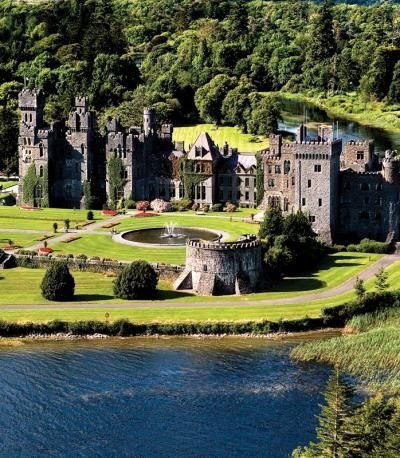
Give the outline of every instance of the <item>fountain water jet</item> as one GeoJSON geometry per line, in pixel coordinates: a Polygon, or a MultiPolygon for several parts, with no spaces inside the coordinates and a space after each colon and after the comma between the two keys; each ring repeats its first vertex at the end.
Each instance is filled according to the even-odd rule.
{"type": "Polygon", "coordinates": [[[171,221],[165,225],[165,229],[164,233],[159,237],[164,238],[178,238],[182,236],[182,234],[176,233],[175,230],[177,228],[177,224],[171,221]]]}

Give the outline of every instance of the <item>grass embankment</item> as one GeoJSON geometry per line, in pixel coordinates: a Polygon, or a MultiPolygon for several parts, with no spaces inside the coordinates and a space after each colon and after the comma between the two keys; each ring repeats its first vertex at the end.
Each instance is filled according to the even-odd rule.
{"type": "Polygon", "coordinates": [[[384,390],[386,394],[400,394],[400,308],[393,308],[356,316],[349,320],[346,326],[347,333],[356,334],[339,337],[324,341],[320,341],[303,344],[293,350],[292,357],[301,361],[316,361],[332,364],[349,373],[359,378],[362,385],[372,391],[379,391],[384,390]]]}
{"type": "MultiPolygon", "coordinates": [[[[306,316],[319,317],[323,307],[338,305],[352,299],[354,295],[353,291],[328,299],[324,299],[288,304],[274,304],[273,300],[283,297],[295,297],[302,294],[319,292],[314,289],[315,283],[310,283],[308,277],[285,279],[281,282],[281,290],[254,294],[247,296],[199,297],[180,292],[172,291],[170,283],[164,282],[159,283],[160,292],[158,300],[144,303],[140,302],[140,307],[132,308],[139,303],[131,301],[132,307],[117,307],[123,302],[113,297],[112,288],[112,278],[100,274],[77,272],[73,273],[76,283],[75,302],[70,304],[48,302],[41,297],[39,286],[44,273],[44,269],[31,269],[17,268],[0,272],[0,306],[27,305],[26,309],[13,309],[0,308],[0,318],[15,321],[47,321],[52,319],[75,320],[103,319],[106,311],[110,313],[112,320],[124,318],[140,323],[159,322],[159,323],[221,321],[235,322],[268,320],[273,321],[300,319],[306,316]],[[28,306],[43,304],[49,308],[32,309],[28,306]],[[272,301],[266,304],[257,304],[249,301],[266,300],[272,301]],[[190,306],[192,302],[202,302],[201,306],[190,306]],[[25,288],[18,288],[22,280],[25,288]],[[101,308],[95,305],[102,304],[101,308]]],[[[345,258],[340,253],[331,256],[331,265],[328,269],[326,260],[325,267],[313,273],[313,277],[325,285],[324,289],[331,288],[355,275],[355,269],[362,270],[373,260],[361,253],[355,253],[354,258],[345,258]]],[[[400,274],[400,262],[395,269],[392,269],[390,278],[400,274]]],[[[346,256],[354,255],[347,252],[346,256]]]]}
{"type": "Polygon", "coordinates": [[[377,127],[389,131],[400,131],[400,105],[387,105],[383,102],[371,101],[364,101],[359,93],[353,92],[345,94],[326,96],[321,94],[316,95],[305,93],[299,93],[295,94],[286,92],[279,92],[280,97],[287,100],[300,101],[305,101],[325,109],[330,115],[352,120],[364,125],[377,127]]]}
{"type": "Polygon", "coordinates": [[[2,189],[4,190],[17,184],[18,184],[18,180],[4,180],[6,181],[0,180],[0,188],[2,185],[2,189]]]}
{"type": "Polygon", "coordinates": [[[210,136],[216,145],[217,145],[221,148],[227,141],[230,147],[237,148],[240,153],[253,153],[265,148],[268,146],[268,139],[265,137],[242,133],[238,127],[229,127],[225,126],[217,127],[213,124],[197,124],[195,125],[180,127],[174,127],[173,138],[174,141],[183,141],[186,151],[193,144],[198,136],[202,132],[207,132],[210,136]],[[249,141],[254,138],[258,141],[249,141]]]}

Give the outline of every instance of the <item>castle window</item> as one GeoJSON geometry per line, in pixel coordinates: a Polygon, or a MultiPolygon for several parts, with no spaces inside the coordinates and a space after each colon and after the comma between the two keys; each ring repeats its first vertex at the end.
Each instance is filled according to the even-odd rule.
{"type": "Polygon", "coordinates": [[[126,158],[127,156],[126,150],[123,150],[123,157],[126,158]]]}
{"type": "Polygon", "coordinates": [[[295,184],[295,176],[292,176],[291,182],[293,187],[295,184]]]}
{"type": "Polygon", "coordinates": [[[281,174],[281,166],[279,165],[275,165],[275,174],[281,174]]]}
{"type": "Polygon", "coordinates": [[[364,160],[364,152],[362,151],[357,151],[357,160],[364,160]]]}
{"type": "Polygon", "coordinates": [[[290,170],[290,161],[284,161],[284,174],[288,174],[290,170]]]}
{"type": "Polygon", "coordinates": [[[249,187],[249,178],[245,178],[245,187],[249,187]]]}
{"type": "Polygon", "coordinates": [[[253,194],[253,199],[256,203],[257,199],[257,194],[255,191],[253,194]]]}
{"type": "Polygon", "coordinates": [[[202,155],[202,148],[200,147],[195,147],[195,157],[201,157],[202,155]]]}
{"type": "Polygon", "coordinates": [[[125,179],[128,179],[128,171],[126,170],[124,170],[123,174],[125,179]]]}
{"type": "Polygon", "coordinates": [[[39,184],[35,186],[34,193],[35,199],[41,199],[43,196],[42,186],[39,184]]]}
{"type": "Polygon", "coordinates": [[[24,119],[26,123],[28,120],[28,116],[25,112],[24,119]]]}
{"type": "Polygon", "coordinates": [[[306,204],[306,199],[304,198],[302,198],[302,206],[305,206],[306,204]]]}
{"type": "Polygon", "coordinates": [[[268,174],[272,174],[272,166],[270,165],[268,165],[268,174]]]}
{"type": "Polygon", "coordinates": [[[204,264],[203,267],[203,272],[207,272],[208,267],[207,264],[204,264]]]}
{"type": "Polygon", "coordinates": [[[43,148],[43,144],[39,144],[39,156],[42,157],[43,157],[44,153],[43,148]]]}
{"type": "Polygon", "coordinates": [[[286,187],[289,188],[289,180],[286,180],[286,187]]]}
{"type": "Polygon", "coordinates": [[[311,215],[309,217],[309,221],[310,223],[314,223],[316,221],[316,217],[311,215]]]}
{"type": "Polygon", "coordinates": [[[286,213],[289,209],[289,202],[287,198],[284,198],[284,210],[286,213]]]}
{"type": "Polygon", "coordinates": [[[308,179],[308,188],[311,188],[311,179],[308,179]]]}
{"type": "Polygon", "coordinates": [[[376,190],[378,191],[382,191],[382,184],[380,183],[379,182],[376,186],[376,190]]]}
{"type": "Polygon", "coordinates": [[[32,139],[28,138],[28,145],[31,145],[31,140],[32,139]]]}
{"type": "Polygon", "coordinates": [[[268,198],[268,206],[272,208],[280,208],[280,200],[279,196],[273,196],[268,198]]]}
{"type": "Polygon", "coordinates": [[[248,201],[249,199],[249,192],[246,191],[245,194],[245,200],[248,201]]]}
{"type": "Polygon", "coordinates": [[[24,145],[28,144],[27,143],[27,139],[25,137],[23,140],[24,145]]]}
{"type": "Polygon", "coordinates": [[[29,121],[32,122],[32,114],[30,114],[29,117],[29,121]]]}
{"type": "Polygon", "coordinates": [[[39,168],[39,176],[42,177],[43,177],[44,171],[42,164],[39,168]]]}
{"type": "Polygon", "coordinates": [[[268,187],[273,187],[275,186],[274,179],[270,179],[272,178],[268,179],[268,187]]]}
{"type": "Polygon", "coordinates": [[[183,198],[184,196],[184,186],[182,182],[179,185],[179,193],[178,198],[183,198]]]}
{"type": "Polygon", "coordinates": [[[318,201],[318,206],[321,207],[322,205],[322,198],[319,198],[318,201]]]}
{"type": "Polygon", "coordinates": [[[314,172],[321,172],[321,165],[319,164],[315,164],[314,167],[314,172]]]}
{"type": "Polygon", "coordinates": [[[368,183],[363,183],[360,185],[360,189],[363,191],[369,191],[370,188],[368,183]]]}

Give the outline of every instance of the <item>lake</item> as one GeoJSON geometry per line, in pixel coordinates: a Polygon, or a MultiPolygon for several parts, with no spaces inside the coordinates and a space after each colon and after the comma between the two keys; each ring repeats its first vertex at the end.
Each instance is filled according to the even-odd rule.
{"type": "Polygon", "coordinates": [[[28,456],[66,456],[214,457],[288,457],[297,445],[305,445],[315,438],[316,417],[330,369],[323,365],[296,363],[290,360],[289,353],[295,342],[280,342],[257,339],[137,339],[83,342],[28,343],[20,347],[0,347],[0,455],[9,457],[28,456]]]}
{"type": "Polygon", "coordinates": [[[339,127],[339,137],[346,141],[353,139],[375,139],[375,151],[381,155],[388,149],[396,150],[400,148],[400,132],[391,132],[378,128],[361,125],[356,122],[336,117],[314,105],[305,102],[282,100],[282,121],[279,125],[279,130],[285,133],[289,133],[294,134],[298,126],[306,117],[308,122],[309,130],[310,134],[316,134],[318,123],[333,123],[339,127]]]}

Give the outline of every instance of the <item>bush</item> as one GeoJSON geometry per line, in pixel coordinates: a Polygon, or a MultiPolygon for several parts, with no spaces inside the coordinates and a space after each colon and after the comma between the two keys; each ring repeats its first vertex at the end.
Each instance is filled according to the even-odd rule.
{"type": "Polygon", "coordinates": [[[136,202],[132,199],[127,199],[125,203],[125,208],[128,209],[135,209],[136,207],[136,202]]]}
{"type": "Polygon", "coordinates": [[[217,203],[215,204],[211,207],[211,210],[214,212],[222,212],[223,210],[223,204],[219,203],[217,203]]]}
{"type": "Polygon", "coordinates": [[[148,201],[140,201],[136,203],[136,209],[140,211],[147,211],[150,207],[150,202],[148,201]]]}
{"type": "Polygon", "coordinates": [[[136,261],[123,268],[123,269],[114,281],[113,286],[115,296],[119,298],[128,300],[139,299],[152,299],[155,295],[158,278],[158,274],[148,262],[144,261],[136,261]]]}
{"type": "Polygon", "coordinates": [[[92,221],[94,220],[94,216],[93,211],[89,210],[87,213],[87,221],[92,221]]]}
{"type": "Polygon", "coordinates": [[[171,210],[171,203],[163,200],[161,199],[156,199],[151,202],[151,207],[154,211],[158,213],[167,212],[171,210]]]}
{"type": "Polygon", "coordinates": [[[45,299],[53,301],[65,301],[72,300],[74,294],[75,282],[73,277],[70,273],[67,264],[62,262],[57,262],[50,265],[45,274],[41,284],[41,289],[42,295],[45,299]]]}
{"type": "Polygon", "coordinates": [[[179,211],[182,211],[187,210],[191,208],[193,204],[193,201],[189,199],[184,198],[174,202],[174,206],[175,206],[175,204],[179,211]]]}
{"type": "Polygon", "coordinates": [[[237,206],[231,203],[229,203],[228,205],[227,203],[226,210],[228,212],[235,212],[237,210],[237,206]]]}
{"type": "Polygon", "coordinates": [[[200,207],[199,203],[194,203],[192,206],[192,210],[194,211],[198,211],[200,207]]]}
{"type": "Polygon", "coordinates": [[[205,205],[202,207],[202,211],[206,213],[210,212],[209,211],[209,207],[210,209],[209,205],[205,205]]]}

